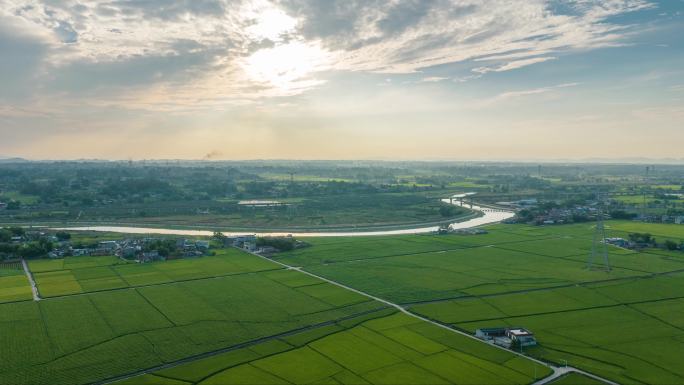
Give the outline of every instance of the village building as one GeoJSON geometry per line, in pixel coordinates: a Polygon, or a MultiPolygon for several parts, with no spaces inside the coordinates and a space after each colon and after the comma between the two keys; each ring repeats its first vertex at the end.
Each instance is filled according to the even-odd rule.
{"type": "Polygon", "coordinates": [[[249,242],[249,241],[243,243],[243,249],[248,251],[250,252],[254,252],[258,249],[257,248],[256,242],[249,242]]]}
{"type": "Polygon", "coordinates": [[[630,247],[630,242],[622,238],[616,237],[612,237],[610,238],[606,238],[605,241],[608,245],[609,244],[619,247],[626,248],[630,247]]]}
{"type": "Polygon", "coordinates": [[[532,346],[536,346],[537,342],[534,336],[531,332],[526,329],[522,328],[512,328],[506,330],[506,336],[511,339],[511,340],[515,346],[525,347],[532,346]]]}
{"type": "Polygon", "coordinates": [[[195,246],[197,249],[204,250],[208,250],[210,246],[210,241],[203,240],[199,240],[195,242],[195,246]]]}
{"type": "Polygon", "coordinates": [[[106,251],[112,252],[120,247],[117,241],[100,241],[98,244],[98,249],[108,250],[106,251]]]}
{"type": "Polygon", "coordinates": [[[512,328],[501,327],[497,328],[481,328],[476,330],[475,337],[506,348],[511,348],[515,346],[524,347],[533,346],[537,345],[535,337],[529,330],[522,328],[512,328]]]}

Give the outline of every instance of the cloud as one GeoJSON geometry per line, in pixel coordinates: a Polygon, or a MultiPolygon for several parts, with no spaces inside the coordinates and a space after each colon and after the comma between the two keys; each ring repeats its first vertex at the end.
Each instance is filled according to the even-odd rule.
{"type": "Polygon", "coordinates": [[[556,60],[556,57],[538,57],[534,58],[531,58],[512,61],[495,67],[478,67],[471,70],[476,73],[485,74],[491,72],[500,72],[512,70],[528,66],[533,64],[545,62],[551,60],[556,60]]]}
{"type": "Polygon", "coordinates": [[[439,82],[450,79],[447,77],[432,76],[430,77],[425,77],[422,79],[421,80],[422,82],[426,82],[430,83],[439,82]]]}
{"type": "Polygon", "coordinates": [[[5,16],[0,13],[0,101],[17,101],[31,98],[32,91],[37,85],[39,77],[44,74],[43,63],[45,59],[50,53],[50,47],[52,43],[49,33],[34,30],[30,24],[23,20],[5,16]]]}
{"type": "Polygon", "coordinates": [[[511,91],[504,92],[497,95],[492,98],[486,99],[481,101],[476,104],[477,107],[487,107],[497,103],[509,101],[527,96],[550,93],[559,89],[578,86],[581,83],[564,83],[552,86],[535,88],[531,89],[511,91]]]}
{"type": "Polygon", "coordinates": [[[416,73],[430,67],[451,63],[462,63],[474,72],[474,76],[456,78],[465,81],[493,72],[502,72],[556,59],[561,53],[620,45],[630,29],[612,21],[614,17],[654,6],[646,0],[578,0],[562,2],[546,0],[479,2],[468,0],[341,0],[337,1],[301,0],[115,0],[83,2],[75,0],[0,0],[0,46],[4,49],[0,64],[10,85],[0,92],[10,97],[40,87],[40,97],[53,98],[58,95],[72,103],[118,104],[132,108],[214,108],[218,105],[256,103],[265,98],[296,95],[322,85],[330,74],[356,72],[399,74],[416,73]]]}

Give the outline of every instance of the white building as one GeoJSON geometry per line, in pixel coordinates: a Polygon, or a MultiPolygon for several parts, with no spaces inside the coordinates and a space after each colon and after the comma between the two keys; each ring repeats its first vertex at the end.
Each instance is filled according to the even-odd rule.
{"type": "Polygon", "coordinates": [[[524,347],[529,346],[534,346],[538,344],[533,334],[529,331],[523,328],[512,328],[506,330],[506,336],[512,340],[514,344],[520,346],[524,347]]]}

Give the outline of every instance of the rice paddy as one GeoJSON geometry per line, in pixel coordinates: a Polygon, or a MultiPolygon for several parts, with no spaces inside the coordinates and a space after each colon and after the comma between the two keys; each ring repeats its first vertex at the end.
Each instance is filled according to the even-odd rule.
{"type": "MultiPolygon", "coordinates": [[[[306,270],[395,302],[404,304],[411,311],[471,333],[480,327],[521,326],[534,331],[540,346],[525,350],[526,354],[562,365],[567,363],[620,383],[644,383],[675,384],[684,382],[684,370],[677,362],[684,352],[684,253],[650,249],[639,252],[610,247],[611,272],[585,268],[591,248],[592,224],[534,227],[519,225],[491,225],[486,235],[419,236],[367,239],[355,244],[354,240],[336,239],[313,240],[311,249],[280,254],[278,260],[303,266],[306,270]]],[[[626,237],[631,231],[649,232],[661,239],[684,239],[684,227],[676,225],[646,224],[622,221],[607,222],[608,236],[626,237]]]]}
{"type": "Polygon", "coordinates": [[[83,293],[178,282],[274,269],[279,267],[234,249],[218,250],[217,255],[194,259],[180,259],[157,263],[141,264],[125,261],[113,256],[95,257],[70,257],[54,260],[32,260],[29,265],[42,297],[52,297],[83,293]]]}
{"type": "Polygon", "coordinates": [[[20,262],[0,262],[0,303],[28,300],[32,298],[32,294],[30,285],[20,262]]]}
{"type": "MultiPolygon", "coordinates": [[[[120,384],[247,384],[260,383],[383,384],[408,383],[451,384],[527,384],[550,373],[545,366],[401,313],[367,297],[232,248],[208,257],[142,264],[125,262],[114,257],[73,257],[29,262],[44,301],[33,302],[24,271],[4,265],[0,272],[0,313],[0,383],[79,384],[121,379],[120,384]],[[24,291],[14,295],[10,278],[24,291]]],[[[414,236],[311,239],[311,247],[277,255],[276,259],[404,306],[410,311],[470,333],[479,327],[518,326],[533,330],[540,345],[523,349],[524,353],[545,361],[574,366],[620,383],[678,384],[684,381],[684,370],[679,363],[684,350],[684,254],[650,249],[640,252],[610,247],[611,271],[585,269],[591,245],[591,224],[544,227],[513,225],[491,225],[485,235],[414,236]]],[[[684,228],[673,226],[651,226],[646,230],[663,237],[684,238],[684,228]]],[[[639,228],[634,222],[610,222],[609,235],[616,237],[639,228]]],[[[588,377],[570,375],[553,383],[595,383],[588,377]]]]}
{"type": "Polygon", "coordinates": [[[476,383],[499,384],[525,384],[551,374],[548,368],[510,353],[478,342],[400,313],[395,312],[355,318],[331,327],[299,333],[162,370],[120,382],[116,385],[128,385],[160,382],[169,379],[171,384],[317,384],[471,384],[476,383]]]}

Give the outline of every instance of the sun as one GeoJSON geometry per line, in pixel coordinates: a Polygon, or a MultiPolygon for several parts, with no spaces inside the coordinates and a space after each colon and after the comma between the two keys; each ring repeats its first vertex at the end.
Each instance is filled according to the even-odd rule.
{"type": "Polygon", "coordinates": [[[254,16],[256,22],[245,30],[252,39],[259,40],[267,39],[274,42],[281,41],[285,35],[294,31],[297,25],[297,20],[281,10],[273,8],[262,9],[262,10],[256,14],[254,16]]]}
{"type": "Polygon", "coordinates": [[[289,91],[317,82],[309,78],[313,72],[322,70],[329,61],[329,54],[317,41],[307,41],[297,33],[298,20],[270,3],[262,2],[254,2],[244,14],[252,23],[246,30],[248,36],[254,42],[262,42],[266,41],[273,43],[271,47],[259,49],[243,59],[241,65],[248,79],[254,82],[270,86],[282,91],[289,91]]]}
{"type": "Polygon", "coordinates": [[[315,71],[321,70],[327,61],[327,54],[318,44],[310,44],[303,42],[298,41],[279,45],[272,48],[261,49],[245,59],[244,70],[251,79],[258,82],[265,82],[281,89],[289,89],[298,81],[305,78],[315,71]]]}

